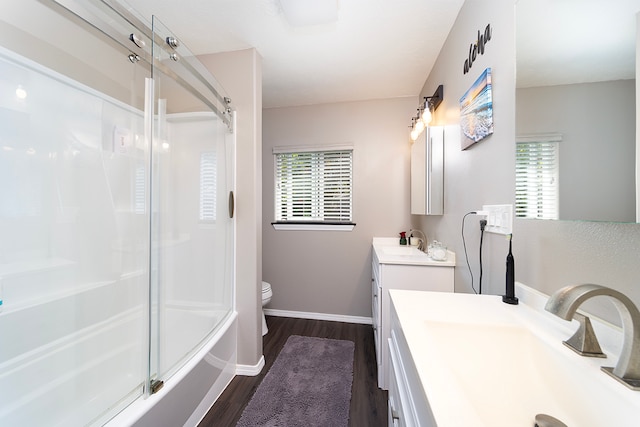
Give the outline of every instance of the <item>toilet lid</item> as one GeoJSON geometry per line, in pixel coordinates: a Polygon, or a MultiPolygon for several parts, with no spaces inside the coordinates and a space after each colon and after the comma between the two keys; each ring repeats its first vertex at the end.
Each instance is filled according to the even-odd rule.
{"type": "Polygon", "coordinates": [[[271,290],[271,285],[267,282],[262,281],[262,292],[265,293],[270,292],[271,290]]]}

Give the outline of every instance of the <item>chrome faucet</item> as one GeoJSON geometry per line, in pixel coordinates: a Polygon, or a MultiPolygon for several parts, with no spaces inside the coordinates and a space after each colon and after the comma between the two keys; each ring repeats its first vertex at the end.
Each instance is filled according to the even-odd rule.
{"type": "MultiPolygon", "coordinates": [[[[602,367],[603,370],[630,388],[640,391],[640,311],[629,298],[620,292],[603,286],[592,284],[583,284],[564,287],[551,296],[545,305],[545,309],[563,319],[569,321],[576,315],[576,311],[583,302],[595,296],[610,296],[622,319],[623,343],[620,355],[615,368],[602,367]]],[[[577,319],[581,324],[582,330],[584,323],[579,313],[577,319]]]]}
{"type": "Polygon", "coordinates": [[[419,240],[418,249],[424,252],[426,252],[428,247],[427,239],[425,234],[420,230],[416,229],[410,229],[410,237],[413,237],[413,233],[417,232],[421,234],[423,238],[418,238],[419,240]]]}

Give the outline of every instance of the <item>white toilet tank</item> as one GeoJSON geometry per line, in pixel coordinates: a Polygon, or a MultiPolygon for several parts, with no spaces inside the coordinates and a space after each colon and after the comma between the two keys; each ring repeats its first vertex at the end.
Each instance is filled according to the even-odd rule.
{"type": "Polygon", "coordinates": [[[272,291],[271,286],[268,282],[262,281],[262,304],[263,306],[269,303],[271,300],[273,294],[272,291]]]}
{"type": "MultiPolygon", "coordinates": [[[[262,281],[262,305],[263,307],[270,302],[273,294],[272,293],[271,285],[268,282],[262,281]]],[[[263,337],[268,331],[268,328],[266,323],[266,319],[263,310],[262,315],[262,333],[263,337]]]]}

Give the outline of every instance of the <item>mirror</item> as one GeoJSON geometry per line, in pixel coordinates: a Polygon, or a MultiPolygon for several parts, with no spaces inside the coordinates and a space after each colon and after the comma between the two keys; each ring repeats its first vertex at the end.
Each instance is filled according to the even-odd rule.
{"type": "Polygon", "coordinates": [[[517,160],[518,165],[526,163],[532,146],[536,151],[548,141],[557,153],[543,159],[550,166],[544,168],[539,158],[535,161],[537,172],[547,174],[540,183],[532,183],[531,174],[516,173],[517,186],[516,211],[523,198],[531,198],[537,192],[538,201],[529,200],[528,214],[523,209],[515,216],[544,218],[542,204],[548,202],[550,219],[628,222],[639,222],[636,212],[639,199],[636,187],[636,162],[638,158],[636,136],[636,15],[640,10],[640,0],[518,0],[516,8],[516,140],[517,160]],[[555,194],[558,202],[541,195],[538,190],[555,194]],[[539,139],[542,143],[531,144],[539,139]]]}

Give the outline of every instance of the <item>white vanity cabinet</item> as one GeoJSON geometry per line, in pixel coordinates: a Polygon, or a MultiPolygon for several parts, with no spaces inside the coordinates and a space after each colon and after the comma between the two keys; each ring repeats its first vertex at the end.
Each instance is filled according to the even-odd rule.
{"type": "Polygon", "coordinates": [[[385,390],[389,388],[389,350],[387,342],[390,335],[390,308],[389,289],[419,290],[449,292],[454,292],[454,278],[455,256],[450,250],[446,261],[434,261],[421,252],[414,256],[399,254],[398,239],[374,238],[372,254],[372,314],[377,363],[378,367],[378,386],[385,390]]]}
{"type": "Polygon", "coordinates": [[[388,405],[388,427],[437,427],[433,414],[430,407],[416,366],[413,361],[409,347],[405,337],[393,303],[391,303],[390,324],[390,337],[387,343],[389,349],[390,359],[388,405]]]}

